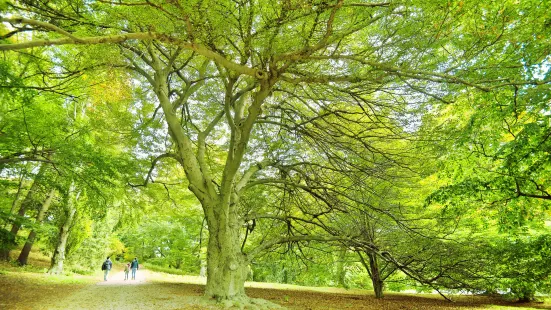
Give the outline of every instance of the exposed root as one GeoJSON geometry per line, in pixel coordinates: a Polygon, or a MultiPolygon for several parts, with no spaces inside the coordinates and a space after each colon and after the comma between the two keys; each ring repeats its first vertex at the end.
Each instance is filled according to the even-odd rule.
{"type": "Polygon", "coordinates": [[[214,300],[216,299],[203,298],[201,304],[201,305],[221,309],[229,309],[252,310],[283,310],[288,309],[278,304],[271,302],[267,300],[254,298],[250,298],[246,296],[242,296],[238,297],[235,297],[231,299],[226,299],[219,301],[214,300]]]}

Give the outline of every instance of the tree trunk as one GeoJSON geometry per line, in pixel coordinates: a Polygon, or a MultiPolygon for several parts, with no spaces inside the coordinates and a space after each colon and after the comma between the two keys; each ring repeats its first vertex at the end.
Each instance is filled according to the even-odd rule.
{"type": "Polygon", "coordinates": [[[65,254],[66,246],[70,231],[70,228],[73,221],[76,210],[75,208],[71,208],[68,212],[66,219],[61,229],[59,237],[57,246],[51,261],[51,266],[48,273],[53,274],[59,274],[63,272],[63,266],[65,258],[65,254]]]}
{"type": "Polygon", "coordinates": [[[66,246],[67,242],[76,211],[76,208],[74,200],[78,200],[78,193],[77,196],[73,201],[73,195],[75,188],[74,183],[72,183],[69,188],[66,199],[66,216],[65,221],[62,226],[60,232],[56,249],[52,258],[51,262],[51,266],[48,273],[53,274],[59,274],[63,272],[63,263],[64,265],[66,246]]]}
{"type": "Polygon", "coordinates": [[[241,247],[239,235],[240,231],[240,227],[237,221],[237,215],[230,211],[229,213],[221,212],[217,217],[216,221],[208,220],[209,233],[207,261],[207,281],[205,295],[209,298],[214,298],[219,301],[241,298],[245,298],[244,284],[247,276],[247,269],[248,263],[246,257],[241,251],[241,247]]]}
{"type": "MultiPolygon", "coordinates": [[[[21,174],[19,180],[18,188],[14,199],[13,199],[11,208],[9,214],[10,215],[14,214],[23,189],[24,180],[26,169],[22,168],[21,170],[21,174]]],[[[4,228],[8,228],[6,227],[9,226],[9,221],[6,221],[4,228]]]]}
{"type": "MultiPolygon", "coordinates": [[[[30,233],[26,242],[19,256],[18,261],[21,266],[26,265],[27,263],[28,257],[31,251],[36,235],[36,231],[34,228],[30,233]]],[[[37,226],[41,224],[44,218],[46,213],[48,210],[53,199],[55,192],[53,188],[47,197],[45,201],[42,205],[40,210],[37,216],[36,222],[37,226]]]]}
{"type": "Polygon", "coordinates": [[[209,232],[209,238],[207,248],[207,285],[205,291],[206,298],[214,298],[219,301],[228,300],[245,297],[245,281],[247,278],[247,258],[241,251],[241,246],[239,234],[240,226],[237,219],[238,217],[233,207],[219,205],[215,208],[211,208],[211,210],[216,210],[207,221],[209,232]]]}
{"type": "MultiPolygon", "coordinates": [[[[220,114],[210,122],[206,129],[197,135],[197,149],[182,125],[181,121],[174,111],[175,104],[183,104],[171,101],[171,92],[167,83],[168,74],[173,68],[164,66],[163,62],[152,52],[150,65],[155,72],[154,76],[144,75],[151,82],[165,116],[169,134],[174,141],[178,151],[176,157],[181,164],[189,182],[189,188],[202,204],[209,231],[209,239],[207,247],[207,280],[205,296],[220,301],[247,299],[243,286],[247,276],[248,258],[242,253],[240,233],[241,224],[236,210],[240,192],[254,172],[261,168],[258,164],[250,168],[237,183],[236,175],[239,171],[255,121],[261,113],[262,102],[269,94],[275,80],[260,82],[260,88],[252,96],[252,102],[247,109],[248,115],[244,114],[246,105],[241,100],[235,104],[233,117],[229,112],[225,113],[231,130],[227,156],[219,185],[215,185],[208,161],[206,139],[225,114],[220,114]]],[[[235,78],[228,76],[227,91],[224,101],[227,107],[232,107],[235,78]]],[[[187,100],[184,96],[180,100],[187,100]]]]}
{"type": "MultiPolygon", "coordinates": [[[[19,210],[17,214],[20,218],[24,216],[28,208],[32,205],[34,193],[38,190],[40,176],[43,174],[45,165],[42,165],[29,190],[25,198],[21,204],[19,210]]],[[[0,259],[5,260],[9,260],[9,254],[11,250],[16,244],[15,240],[18,233],[21,227],[21,223],[17,219],[13,224],[10,232],[8,240],[6,240],[6,244],[2,246],[2,248],[0,251],[0,259]]]]}
{"type": "Polygon", "coordinates": [[[339,252],[338,258],[336,266],[336,272],[337,282],[338,286],[346,288],[348,288],[346,281],[345,282],[346,276],[345,262],[346,256],[346,248],[342,248],[339,252]]]}
{"type": "Polygon", "coordinates": [[[377,298],[383,298],[383,288],[384,282],[381,277],[379,268],[377,260],[376,254],[372,253],[367,253],[367,254],[369,258],[369,262],[371,273],[372,284],[374,289],[376,299],[377,298]]]}

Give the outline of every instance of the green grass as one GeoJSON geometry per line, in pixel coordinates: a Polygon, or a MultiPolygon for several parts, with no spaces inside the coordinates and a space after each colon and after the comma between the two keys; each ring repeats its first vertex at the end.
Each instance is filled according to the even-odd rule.
{"type": "Polygon", "coordinates": [[[172,268],[159,266],[147,263],[143,263],[143,266],[148,269],[152,271],[165,273],[169,274],[180,275],[187,275],[186,271],[172,268]]]}

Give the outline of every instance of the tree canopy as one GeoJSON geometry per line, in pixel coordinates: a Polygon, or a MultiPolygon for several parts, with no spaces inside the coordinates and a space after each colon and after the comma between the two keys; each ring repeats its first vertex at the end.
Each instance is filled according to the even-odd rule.
{"type": "MultiPolygon", "coordinates": [[[[142,187],[160,183],[174,205],[183,204],[188,189],[200,205],[208,232],[206,296],[231,303],[247,300],[243,287],[250,268],[267,251],[283,246],[303,258],[302,248],[322,241],[356,254],[371,276],[384,264],[431,288],[484,290],[477,282],[480,278],[465,263],[473,246],[463,241],[496,222],[503,228],[495,237],[530,226],[542,234],[549,196],[549,60],[550,4],[544,1],[485,3],[478,1],[206,1],[6,1],[1,7],[2,91],[4,110],[21,112],[0,119],[0,164],[6,176],[16,173],[23,163],[43,162],[57,170],[57,156],[85,183],[75,187],[85,189],[91,204],[89,189],[97,191],[106,204],[123,206],[121,213],[134,214],[131,193],[144,200],[142,187]],[[17,125],[16,117],[28,124],[25,103],[36,100],[32,108],[56,116],[33,120],[33,127],[17,125]],[[397,239],[419,246],[415,254],[397,239]],[[452,258],[436,263],[445,253],[452,258]]],[[[176,224],[202,231],[203,224],[191,224],[165,210],[156,210],[155,217],[168,219],[163,228],[176,224]]],[[[174,243],[179,233],[162,242],[190,248],[191,243],[174,243]]],[[[478,258],[495,261],[491,249],[478,258]]],[[[192,208],[182,208],[182,214],[193,214],[199,220],[192,208]]],[[[75,177],[64,180],[66,193],[72,181],[75,177]]],[[[154,244],[160,257],[164,245],[154,244]]]]}

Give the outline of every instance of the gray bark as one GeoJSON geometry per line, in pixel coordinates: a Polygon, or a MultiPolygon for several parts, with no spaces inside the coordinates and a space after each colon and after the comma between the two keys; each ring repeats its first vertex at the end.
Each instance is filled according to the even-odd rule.
{"type": "MultiPolygon", "coordinates": [[[[51,260],[51,265],[48,273],[53,274],[61,274],[63,271],[67,241],[70,234],[70,230],[73,223],[76,212],[76,207],[73,200],[73,194],[75,189],[74,184],[71,184],[67,197],[66,210],[65,208],[66,215],[65,220],[60,230],[59,236],[55,252],[51,260]]],[[[78,200],[78,194],[77,197],[78,200]]]]}
{"type": "MultiPolygon", "coordinates": [[[[208,224],[209,238],[207,249],[207,277],[206,296],[220,300],[245,297],[244,284],[247,274],[247,257],[242,253],[240,236],[241,220],[236,211],[240,190],[253,173],[238,180],[237,175],[245,154],[251,131],[261,111],[262,102],[268,96],[275,81],[261,79],[260,86],[251,97],[251,103],[245,111],[246,106],[243,100],[233,101],[234,84],[238,81],[235,77],[227,76],[226,92],[224,108],[202,131],[198,132],[196,143],[193,143],[191,138],[182,126],[181,120],[175,112],[176,108],[185,105],[189,97],[202,84],[198,83],[187,89],[176,99],[171,98],[168,82],[168,74],[173,68],[160,60],[156,51],[149,48],[149,59],[144,55],[139,56],[154,70],[154,74],[150,74],[144,69],[133,67],[150,82],[158,99],[168,127],[168,131],[177,149],[175,156],[183,168],[189,183],[188,187],[201,203],[208,224]],[[208,162],[206,139],[224,116],[231,131],[226,161],[220,180],[215,183],[208,162]],[[229,113],[232,108],[235,113],[229,113]]],[[[205,61],[203,68],[197,72],[203,77],[207,63],[205,61]]],[[[224,64],[224,59],[222,59],[218,64],[224,64]]],[[[255,69],[253,76],[257,73],[255,69]]]]}
{"type": "Polygon", "coordinates": [[[76,210],[77,209],[73,208],[68,210],[66,220],[61,228],[57,246],[51,261],[51,265],[48,273],[53,274],[61,274],[63,271],[63,266],[65,258],[65,253],[67,241],[70,233],[70,228],[73,221],[76,210]]]}
{"type": "Polygon", "coordinates": [[[371,279],[376,298],[383,298],[384,283],[384,279],[381,275],[380,268],[377,259],[376,253],[368,252],[366,253],[369,259],[369,262],[366,262],[362,254],[358,250],[357,254],[359,255],[361,263],[366,269],[371,279]]]}
{"type": "Polygon", "coordinates": [[[384,281],[381,276],[376,254],[372,253],[367,253],[367,254],[369,258],[369,263],[371,271],[371,275],[372,283],[374,290],[376,299],[377,298],[383,298],[383,289],[384,281]]]}
{"type": "MultiPolygon", "coordinates": [[[[21,173],[19,182],[18,189],[16,193],[15,197],[12,203],[12,206],[10,210],[10,215],[14,213],[16,209],[18,203],[22,192],[24,181],[24,177],[26,173],[26,171],[25,169],[21,169],[21,173]]],[[[5,228],[8,226],[9,222],[7,222],[4,227],[5,228]]]]}
{"type": "Polygon", "coordinates": [[[239,234],[239,226],[236,214],[230,211],[229,214],[218,214],[220,217],[214,222],[208,221],[209,229],[209,234],[207,264],[207,281],[205,295],[209,298],[214,298],[220,301],[223,300],[245,297],[244,284],[247,277],[247,270],[248,262],[246,257],[241,251],[241,246],[239,234]]]}

